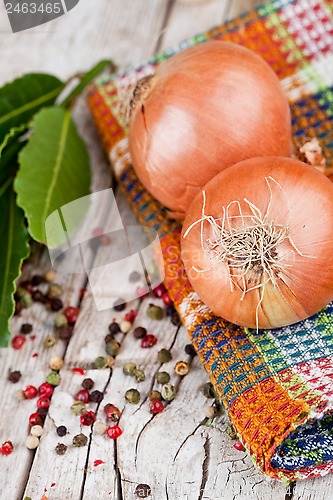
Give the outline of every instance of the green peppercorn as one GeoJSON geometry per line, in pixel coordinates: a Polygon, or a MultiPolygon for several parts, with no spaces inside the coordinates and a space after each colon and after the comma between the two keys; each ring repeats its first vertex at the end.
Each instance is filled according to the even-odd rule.
{"type": "Polygon", "coordinates": [[[213,386],[211,382],[210,382],[203,384],[202,390],[205,397],[210,398],[215,398],[215,394],[213,386]]]}
{"type": "Polygon", "coordinates": [[[120,348],[120,344],[116,340],[112,340],[106,344],[105,348],[108,355],[111,356],[116,357],[119,352],[120,348]]]}
{"type": "Polygon", "coordinates": [[[59,373],[55,371],[51,371],[53,372],[50,372],[46,379],[47,382],[54,386],[58,386],[59,385],[61,381],[61,377],[59,373]]]}
{"type": "Polygon", "coordinates": [[[156,390],[152,390],[149,395],[149,399],[151,400],[156,399],[161,400],[162,398],[162,396],[160,392],[156,390]]]}
{"type": "Polygon", "coordinates": [[[21,298],[20,296],[20,301],[24,309],[25,308],[29,308],[32,304],[33,303],[32,298],[29,292],[25,291],[21,298]]]}
{"type": "Polygon", "coordinates": [[[232,424],[228,424],[225,430],[226,434],[228,435],[231,440],[236,440],[237,438],[237,434],[235,429],[233,425],[232,424]]]}
{"type": "Polygon", "coordinates": [[[177,362],[174,369],[176,374],[182,376],[184,376],[188,374],[189,370],[189,364],[184,361],[181,361],[177,362]]]}
{"type": "Polygon", "coordinates": [[[62,443],[58,443],[58,444],[55,449],[56,453],[59,455],[63,455],[65,454],[67,450],[67,446],[66,445],[62,443]]]}
{"type": "Polygon", "coordinates": [[[164,348],[158,352],[158,359],[161,364],[169,362],[172,358],[172,355],[170,351],[164,348]]]}
{"type": "Polygon", "coordinates": [[[79,434],[73,437],[72,441],[73,447],[82,447],[86,445],[88,441],[88,438],[82,433],[79,434]]]}
{"type": "Polygon", "coordinates": [[[16,293],[17,297],[22,298],[27,292],[25,288],[19,287],[16,289],[16,293]]]}
{"type": "Polygon", "coordinates": [[[65,326],[67,326],[68,322],[67,318],[64,314],[58,313],[54,318],[54,324],[55,328],[61,328],[65,326]]]}
{"type": "Polygon", "coordinates": [[[147,311],[147,315],[150,319],[157,320],[161,320],[163,317],[163,310],[162,308],[158,306],[153,304],[149,304],[147,311]]]}
{"type": "Polygon", "coordinates": [[[106,368],[108,366],[108,362],[106,358],[101,356],[96,358],[93,364],[95,368],[100,369],[106,368]]]}
{"type": "Polygon", "coordinates": [[[130,389],[126,391],[125,395],[125,399],[129,402],[133,404],[137,404],[140,400],[140,394],[138,390],[134,389],[130,389]]]}
{"type": "Polygon", "coordinates": [[[141,369],[137,369],[135,372],[135,377],[137,382],[142,382],[146,379],[144,371],[141,369]]]}
{"type": "Polygon", "coordinates": [[[170,376],[169,373],[165,372],[166,371],[162,371],[157,373],[157,382],[163,385],[163,384],[167,384],[170,380],[170,376]]]}
{"type": "Polygon", "coordinates": [[[76,401],[72,404],[71,409],[72,413],[75,415],[81,415],[82,413],[86,408],[86,406],[84,402],[82,401],[76,401]]]}
{"type": "Polygon", "coordinates": [[[125,363],[123,367],[123,373],[126,375],[130,376],[134,376],[136,371],[136,364],[132,362],[127,362],[129,363],[125,363]]]}
{"type": "Polygon", "coordinates": [[[47,294],[50,299],[56,298],[60,298],[62,294],[63,291],[61,285],[57,284],[58,283],[54,283],[51,285],[50,286],[47,294]]]}
{"type": "Polygon", "coordinates": [[[163,385],[161,391],[161,395],[164,400],[169,401],[173,400],[176,394],[176,392],[175,388],[172,384],[168,383],[163,385]]]}
{"type": "Polygon", "coordinates": [[[56,343],[57,342],[56,338],[51,336],[47,336],[44,340],[44,342],[43,343],[45,348],[49,348],[53,347],[56,343]]]}

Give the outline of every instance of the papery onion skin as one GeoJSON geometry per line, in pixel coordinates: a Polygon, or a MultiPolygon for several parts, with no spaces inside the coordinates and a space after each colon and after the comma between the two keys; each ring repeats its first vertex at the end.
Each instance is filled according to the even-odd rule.
{"type": "MultiPolygon", "coordinates": [[[[235,324],[251,328],[276,328],[300,321],[318,312],[333,299],[333,184],[322,174],[312,167],[298,160],[278,157],[264,157],[246,160],[226,169],[213,179],[203,188],[206,196],[205,214],[218,218],[222,216],[222,206],[226,207],[232,200],[239,200],[244,214],[250,214],[249,207],[245,202],[244,197],[251,202],[265,215],[270,198],[270,193],[265,178],[271,177],[281,186],[282,190],[272,181],[272,201],[266,220],[276,225],[280,224],[287,228],[295,249],[287,239],[276,249],[279,258],[290,252],[281,262],[285,271],[281,274],[274,273],[278,286],[266,285],[261,305],[257,308],[263,288],[249,291],[241,301],[242,293],[237,287],[231,293],[226,264],[220,263],[211,270],[200,273],[193,270],[193,265],[199,269],[208,269],[212,264],[208,254],[202,250],[200,239],[200,223],[193,227],[184,239],[185,232],[193,223],[201,218],[203,203],[202,193],[198,194],[193,201],[185,219],[182,234],[182,259],[191,284],[203,302],[216,314],[235,324]],[[299,252],[307,255],[302,257],[299,252]]],[[[205,222],[204,240],[210,235],[205,222]]]]}
{"type": "Polygon", "coordinates": [[[195,196],[206,183],[222,170],[244,159],[266,155],[291,156],[291,122],[289,106],[277,76],[262,58],[247,48],[229,42],[211,41],[190,48],[174,56],[160,65],[150,83],[144,85],[143,100],[136,103],[131,119],[129,134],[130,150],[134,167],[139,178],[149,192],[168,208],[176,212],[184,213],[195,196]]]}

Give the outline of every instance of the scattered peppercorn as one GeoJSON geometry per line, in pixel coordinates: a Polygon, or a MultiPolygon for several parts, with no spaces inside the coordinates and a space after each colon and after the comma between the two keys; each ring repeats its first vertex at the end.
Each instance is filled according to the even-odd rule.
{"type": "Polygon", "coordinates": [[[144,338],[147,334],[147,332],[146,328],[142,327],[136,327],[133,333],[135,338],[140,339],[144,338]]]}
{"type": "Polygon", "coordinates": [[[232,424],[228,424],[225,430],[226,433],[231,440],[236,440],[237,438],[237,434],[235,429],[233,425],[232,424]]]}
{"type": "Polygon", "coordinates": [[[43,419],[39,412],[34,412],[36,413],[32,413],[29,418],[29,423],[30,427],[32,427],[36,425],[42,426],[43,424],[43,419]]]}
{"type": "Polygon", "coordinates": [[[55,328],[59,329],[60,328],[64,327],[68,325],[68,321],[66,316],[64,314],[58,313],[54,318],[54,324],[55,328]]]}
{"type": "Polygon", "coordinates": [[[53,395],[54,387],[49,382],[45,382],[40,385],[38,390],[40,395],[46,397],[51,397],[52,393],[53,395]]]}
{"type": "Polygon", "coordinates": [[[121,322],[120,327],[121,332],[126,334],[127,333],[129,332],[132,326],[132,323],[130,321],[126,320],[125,320],[121,322]]]}
{"type": "Polygon", "coordinates": [[[13,448],[13,444],[11,441],[7,441],[3,443],[0,449],[0,453],[4,455],[9,455],[13,452],[14,446],[13,448]]]}
{"type": "Polygon", "coordinates": [[[114,340],[114,335],[113,333],[109,333],[105,336],[104,340],[106,344],[114,340]]]}
{"type": "Polygon", "coordinates": [[[90,400],[90,395],[88,390],[82,389],[75,394],[74,398],[76,401],[80,401],[85,403],[86,405],[90,400]]]}
{"type": "Polygon", "coordinates": [[[114,321],[109,325],[109,332],[112,334],[116,334],[120,332],[120,327],[118,323],[114,321]]]}
{"type": "Polygon", "coordinates": [[[211,382],[209,382],[204,384],[202,389],[203,391],[204,396],[208,398],[215,398],[215,394],[213,386],[211,382]]]}
{"type": "Polygon", "coordinates": [[[20,332],[25,335],[26,335],[31,333],[33,328],[31,324],[29,323],[25,323],[21,325],[21,327],[20,332]]]}
{"type": "Polygon", "coordinates": [[[35,386],[29,385],[23,391],[24,397],[27,399],[33,399],[37,396],[38,392],[37,388],[35,386]]]}
{"type": "Polygon", "coordinates": [[[130,376],[134,376],[136,371],[136,364],[132,362],[128,362],[123,365],[123,373],[126,375],[130,376]]]}
{"type": "Polygon", "coordinates": [[[125,398],[129,403],[136,404],[140,401],[140,394],[138,390],[136,389],[128,389],[125,394],[125,398]]]}
{"type": "Polygon", "coordinates": [[[35,302],[41,303],[45,304],[47,302],[47,298],[45,296],[40,290],[36,290],[32,295],[32,300],[35,302]]]}
{"type": "Polygon", "coordinates": [[[80,421],[81,425],[87,426],[91,426],[96,420],[96,415],[94,411],[83,411],[80,417],[80,421]]]}
{"type": "Polygon", "coordinates": [[[43,430],[42,426],[38,425],[33,425],[30,430],[30,434],[37,437],[41,437],[42,433],[43,435],[43,430]]]}
{"type": "Polygon", "coordinates": [[[144,371],[141,369],[137,369],[135,372],[135,378],[138,383],[143,382],[146,378],[144,371]]]}
{"type": "Polygon", "coordinates": [[[120,343],[115,340],[111,340],[111,342],[107,343],[105,347],[106,353],[110,356],[116,357],[119,352],[120,348],[120,343]]]}
{"type": "Polygon", "coordinates": [[[49,348],[53,347],[56,343],[57,342],[56,338],[49,336],[47,336],[44,340],[44,342],[43,343],[45,348],[49,348]]]}
{"type": "Polygon", "coordinates": [[[45,418],[48,412],[48,408],[38,408],[37,413],[38,411],[38,413],[42,418],[43,419],[45,418]]]}
{"type": "Polygon", "coordinates": [[[245,451],[245,448],[242,443],[238,440],[239,441],[235,441],[237,442],[233,444],[233,446],[236,450],[241,451],[245,451]]]}
{"type": "Polygon", "coordinates": [[[59,298],[53,298],[55,299],[50,299],[50,306],[52,310],[56,312],[62,309],[63,307],[63,303],[61,299],[59,298]]]}
{"type": "Polygon", "coordinates": [[[102,422],[96,422],[94,426],[94,433],[98,435],[102,435],[105,434],[107,428],[105,424],[102,422]]]}
{"type": "Polygon", "coordinates": [[[44,397],[40,397],[42,398],[39,398],[36,405],[38,409],[48,409],[50,405],[50,399],[44,397]]]}
{"type": "Polygon", "coordinates": [[[106,358],[101,356],[97,358],[96,358],[93,364],[95,369],[102,369],[107,367],[108,366],[108,362],[106,358]]]}
{"type": "Polygon", "coordinates": [[[172,384],[168,383],[162,386],[161,392],[162,398],[166,401],[171,401],[174,399],[176,392],[175,388],[172,384]]]}
{"type": "MultiPolygon", "coordinates": [[[[66,445],[62,443],[58,443],[58,444],[55,449],[56,453],[61,456],[65,454],[67,450],[67,446],[66,445]]],[[[73,446],[83,446],[81,445],[74,445],[74,443],[73,442],[73,446]]],[[[74,442],[74,437],[73,440],[74,442]]]]}
{"type": "Polygon", "coordinates": [[[153,294],[158,298],[162,298],[163,294],[166,291],[163,283],[161,283],[161,284],[154,288],[153,290],[153,294]]]}
{"type": "Polygon", "coordinates": [[[65,308],[64,313],[67,319],[69,324],[73,325],[76,323],[79,313],[79,309],[76,307],[69,306],[65,308]]]}
{"type": "Polygon", "coordinates": [[[20,371],[11,371],[8,375],[8,380],[13,383],[16,383],[20,380],[21,376],[22,376],[20,371]]]}
{"type": "Polygon", "coordinates": [[[44,280],[43,276],[39,275],[34,275],[33,277],[32,275],[31,282],[33,286],[39,286],[44,280]]]}
{"type": "Polygon", "coordinates": [[[130,310],[130,311],[126,313],[124,319],[129,322],[132,323],[133,323],[137,315],[137,312],[133,309],[130,310]]]}
{"type": "Polygon", "coordinates": [[[117,439],[123,432],[121,428],[117,425],[110,427],[107,428],[107,434],[110,439],[117,439]]]}
{"type": "Polygon", "coordinates": [[[168,293],[166,292],[164,292],[162,296],[162,299],[165,305],[168,306],[172,305],[172,301],[168,293]]]}
{"type": "Polygon", "coordinates": [[[85,403],[81,401],[75,401],[71,406],[71,410],[74,415],[81,415],[84,410],[85,412],[86,407],[85,403]]]}
{"type": "Polygon", "coordinates": [[[52,269],[51,269],[44,274],[44,278],[47,282],[51,282],[55,280],[56,276],[56,272],[52,269]]]}
{"type": "Polygon", "coordinates": [[[164,409],[164,406],[162,402],[158,399],[152,399],[149,404],[150,409],[150,413],[153,414],[161,413],[164,409]]]}
{"type": "Polygon", "coordinates": [[[157,355],[158,357],[158,361],[163,364],[168,362],[172,359],[172,355],[170,351],[164,348],[160,350],[157,355]]]}
{"type": "Polygon", "coordinates": [[[197,353],[193,345],[194,344],[187,344],[184,350],[186,354],[192,357],[194,357],[198,354],[197,353]]]}
{"type": "Polygon", "coordinates": [[[20,298],[20,302],[21,302],[23,308],[29,308],[32,304],[32,297],[30,293],[29,292],[25,292],[20,298]]]}
{"type": "Polygon", "coordinates": [[[91,392],[90,397],[90,401],[98,404],[103,400],[104,396],[102,392],[98,390],[94,390],[96,391],[91,392]]]}
{"type": "Polygon", "coordinates": [[[87,390],[91,390],[92,389],[94,385],[94,381],[90,378],[85,378],[82,383],[82,387],[87,390]]]}
{"type": "Polygon", "coordinates": [[[151,334],[147,334],[141,341],[141,347],[144,348],[149,348],[153,347],[156,343],[157,342],[157,338],[153,335],[151,334]]]}
{"type": "Polygon", "coordinates": [[[61,377],[59,373],[55,371],[53,371],[49,373],[46,379],[48,383],[49,383],[53,386],[57,386],[59,385],[61,381],[61,377]]]}
{"type": "Polygon", "coordinates": [[[61,296],[63,291],[61,285],[57,284],[58,283],[54,283],[51,285],[50,286],[47,294],[48,298],[53,299],[62,297],[61,296]]]}
{"type": "Polygon", "coordinates": [[[69,326],[64,326],[58,329],[58,335],[59,339],[66,341],[67,341],[72,337],[73,333],[73,329],[69,326]]]}
{"type": "Polygon", "coordinates": [[[54,356],[56,357],[52,357],[49,361],[49,366],[52,370],[57,371],[61,370],[61,367],[62,369],[64,363],[63,359],[58,356],[54,356]]]}
{"type": "Polygon", "coordinates": [[[148,308],[146,312],[147,316],[151,319],[154,320],[161,320],[163,317],[163,309],[160,307],[154,304],[149,304],[148,308]]]}
{"type": "Polygon", "coordinates": [[[20,314],[22,310],[22,306],[21,302],[17,301],[15,303],[15,308],[14,313],[15,317],[16,315],[20,315],[20,314]]]}
{"type": "Polygon", "coordinates": [[[73,447],[82,447],[86,445],[88,441],[88,438],[82,433],[79,434],[73,437],[72,441],[73,447]]]}
{"type": "Polygon", "coordinates": [[[156,378],[158,383],[164,385],[162,384],[167,384],[170,380],[170,374],[164,371],[160,371],[162,372],[158,372],[156,378]]]}
{"type": "Polygon", "coordinates": [[[64,425],[57,427],[56,431],[58,436],[61,437],[65,436],[67,434],[67,430],[66,426],[62,426],[64,425]]]}
{"type": "Polygon", "coordinates": [[[119,312],[124,310],[126,308],[126,304],[125,300],[120,298],[121,299],[117,299],[113,306],[114,310],[119,312]]]}
{"type": "Polygon", "coordinates": [[[18,401],[22,401],[26,399],[24,395],[22,390],[17,390],[19,391],[16,391],[14,395],[15,397],[18,401]]]}
{"type": "Polygon", "coordinates": [[[205,415],[206,418],[211,419],[215,418],[218,413],[218,411],[216,407],[214,406],[207,406],[204,411],[205,415]]]}
{"type": "Polygon", "coordinates": [[[14,350],[19,350],[22,348],[26,341],[26,338],[22,335],[16,335],[12,340],[12,346],[14,350]]]}
{"type": "Polygon", "coordinates": [[[37,436],[33,435],[28,435],[25,442],[27,448],[31,450],[32,450],[36,449],[39,445],[39,439],[37,436]]]}
{"type": "Polygon", "coordinates": [[[140,498],[146,498],[151,495],[151,489],[149,485],[145,484],[138,484],[135,490],[135,494],[140,498]]]}
{"type": "Polygon", "coordinates": [[[177,311],[176,310],[171,314],[170,319],[171,323],[175,326],[180,326],[182,322],[177,311]]]}
{"type": "Polygon", "coordinates": [[[182,376],[184,376],[188,374],[189,370],[189,364],[184,361],[178,361],[175,366],[174,369],[176,374],[182,376]]]}
{"type": "Polygon", "coordinates": [[[149,399],[151,400],[156,399],[161,400],[162,398],[162,396],[160,392],[156,390],[152,390],[149,395],[149,399]]]}
{"type": "Polygon", "coordinates": [[[129,282],[134,283],[140,280],[141,276],[140,272],[134,271],[130,273],[129,278],[129,282]]]}
{"type": "Polygon", "coordinates": [[[106,415],[106,418],[113,421],[118,421],[121,415],[120,409],[110,403],[104,406],[104,411],[106,415]]]}

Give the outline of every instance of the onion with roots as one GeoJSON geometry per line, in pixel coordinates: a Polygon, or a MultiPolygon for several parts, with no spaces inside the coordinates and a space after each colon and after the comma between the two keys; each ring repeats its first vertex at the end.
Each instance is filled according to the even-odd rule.
{"type": "Polygon", "coordinates": [[[132,112],[129,133],[130,150],[134,167],[139,178],[149,192],[162,203],[175,212],[184,213],[195,196],[207,182],[222,170],[244,159],[261,156],[291,156],[291,123],[289,106],[277,76],[265,61],[251,50],[230,42],[210,41],[187,49],[161,64],[154,75],[139,81],[131,103],[132,112]]]}
{"type": "Polygon", "coordinates": [[[202,300],[213,312],[238,325],[253,328],[276,328],[300,321],[316,313],[333,300],[333,184],[321,173],[314,168],[298,160],[279,157],[262,157],[243,161],[225,170],[212,179],[194,199],[185,218],[182,235],[182,258],[191,284],[202,300]]]}

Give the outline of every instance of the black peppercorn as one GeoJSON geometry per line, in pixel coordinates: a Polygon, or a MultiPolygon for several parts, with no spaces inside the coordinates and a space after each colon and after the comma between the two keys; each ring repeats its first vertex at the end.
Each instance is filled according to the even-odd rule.
{"type": "Polygon", "coordinates": [[[194,357],[198,354],[197,353],[193,345],[194,344],[187,344],[185,347],[185,353],[193,357],[194,357]]]}
{"type": "Polygon", "coordinates": [[[50,305],[52,310],[54,311],[58,311],[63,308],[63,303],[61,299],[59,298],[52,298],[50,301],[50,305]]]}
{"type": "Polygon", "coordinates": [[[20,380],[21,376],[21,372],[19,371],[11,371],[8,376],[8,380],[13,383],[17,383],[20,380]]]}
{"type": "Polygon", "coordinates": [[[109,326],[109,331],[111,334],[115,334],[120,332],[121,331],[120,328],[119,324],[116,322],[112,322],[109,326]]]}
{"type": "Polygon", "coordinates": [[[32,294],[32,298],[34,302],[46,303],[47,301],[47,299],[43,293],[38,290],[37,290],[32,294]]]}
{"type": "Polygon", "coordinates": [[[113,306],[114,310],[119,312],[124,310],[126,308],[126,304],[125,300],[120,298],[115,302],[113,306]]]}
{"type": "Polygon", "coordinates": [[[140,339],[144,338],[146,336],[147,332],[147,330],[143,327],[136,327],[133,333],[135,338],[140,339]]]}
{"type": "Polygon", "coordinates": [[[65,436],[67,433],[67,429],[66,427],[62,425],[62,426],[57,427],[56,431],[58,436],[61,437],[65,436]]]}
{"type": "Polygon", "coordinates": [[[64,444],[63,443],[59,443],[56,447],[55,449],[57,454],[59,455],[63,455],[65,454],[67,450],[67,446],[64,444]]]}
{"type": "Polygon", "coordinates": [[[94,385],[94,381],[90,378],[85,378],[87,379],[84,379],[82,383],[82,387],[87,390],[91,390],[94,385]]]}
{"type": "Polygon", "coordinates": [[[96,391],[91,392],[90,397],[90,401],[92,402],[99,403],[103,400],[104,396],[102,392],[98,390],[94,390],[96,391]]]}
{"type": "Polygon", "coordinates": [[[145,484],[138,484],[135,490],[135,494],[140,498],[146,498],[151,495],[151,489],[149,485],[145,484]]]}
{"type": "Polygon", "coordinates": [[[39,286],[44,280],[43,276],[39,275],[34,275],[31,280],[32,285],[35,286],[39,286]]]}
{"type": "Polygon", "coordinates": [[[45,418],[48,412],[48,409],[46,408],[38,408],[37,411],[41,417],[45,418]]]}
{"type": "Polygon", "coordinates": [[[73,329],[72,328],[68,326],[65,326],[58,329],[57,330],[59,339],[63,340],[67,340],[66,341],[70,339],[73,333],[73,329]]]}
{"type": "Polygon", "coordinates": [[[31,333],[33,328],[31,324],[29,323],[25,323],[21,325],[21,327],[20,332],[26,335],[26,334],[30,334],[31,333]]]}
{"type": "Polygon", "coordinates": [[[114,341],[114,334],[112,333],[110,333],[106,335],[104,339],[106,344],[112,341],[113,339],[114,341]]]}
{"type": "Polygon", "coordinates": [[[174,311],[170,317],[170,319],[171,323],[175,326],[180,326],[181,324],[181,320],[179,316],[177,311],[174,311]]]}

